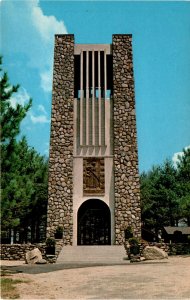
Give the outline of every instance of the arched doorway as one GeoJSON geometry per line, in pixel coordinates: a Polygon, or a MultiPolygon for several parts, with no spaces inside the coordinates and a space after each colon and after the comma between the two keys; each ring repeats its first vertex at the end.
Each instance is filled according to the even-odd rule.
{"type": "Polygon", "coordinates": [[[111,245],[111,220],[109,207],[102,201],[97,199],[91,199],[84,202],[80,207],[78,211],[77,221],[78,223],[78,240],[77,245],[111,245]]]}

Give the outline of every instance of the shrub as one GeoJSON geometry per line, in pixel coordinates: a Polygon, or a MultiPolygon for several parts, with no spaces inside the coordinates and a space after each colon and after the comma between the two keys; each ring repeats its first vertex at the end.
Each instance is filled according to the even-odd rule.
{"type": "Polygon", "coordinates": [[[136,255],[140,254],[140,249],[139,240],[137,238],[133,237],[131,238],[129,238],[128,242],[130,246],[130,254],[136,255]]]}
{"type": "Polygon", "coordinates": [[[128,241],[131,246],[134,246],[139,245],[139,240],[137,238],[133,237],[131,238],[129,238],[128,241]]]}
{"type": "Polygon", "coordinates": [[[55,247],[56,242],[54,238],[47,238],[46,241],[46,247],[52,248],[50,247],[55,247]]]}
{"type": "Polygon", "coordinates": [[[133,230],[131,226],[128,226],[125,230],[125,239],[127,240],[133,237],[133,230]]]}
{"type": "Polygon", "coordinates": [[[55,255],[55,248],[56,242],[54,238],[47,238],[46,241],[46,255],[55,255]]]}
{"type": "Polygon", "coordinates": [[[59,226],[56,228],[55,234],[55,238],[58,239],[62,239],[63,235],[63,227],[59,226]]]}

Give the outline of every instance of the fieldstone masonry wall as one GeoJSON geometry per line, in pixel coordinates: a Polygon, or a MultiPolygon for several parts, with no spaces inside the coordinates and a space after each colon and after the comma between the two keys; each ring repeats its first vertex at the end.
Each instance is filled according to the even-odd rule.
{"type": "Polygon", "coordinates": [[[47,237],[54,237],[54,233],[58,225],[59,226],[63,226],[64,244],[67,245],[72,244],[72,203],[73,181],[73,110],[74,88],[74,35],[55,35],[54,63],[53,86],[52,108],[51,129],[50,147],[49,170],[48,206],[47,233],[47,237]]]}
{"type": "Polygon", "coordinates": [[[63,241],[61,240],[56,240],[55,253],[55,254],[52,258],[52,254],[51,256],[46,255],[46,245],[45,243],[27,244],[1,244],[0,246],[1,250],[0,257],[1,260],[25,260],[26,252],[33,250],[34,248],[38,248],[41,252],[42,253],[42,257],[51,263],[56,262],[56,260],[59,254],[62,249],[63,245],[63,241]]]}
{"type": "Polygon", "coordinates": [[[132,35],[113,35],[113,88],[114,110],[114,165],[115,187],[115,226],[116,244],[123,244],[124,240],[124,231],[127,226],[132,226],[134,231],[135,236],[140,237],[141,233],[140,190],[138,168],[137,140],[136,131],[135,103],[134,92],[133,66],[132,53],[132,35]]]}
{"type": "Polygon", "coordinates": [[[46,245],[41,243],[42,244],[12,244],[14,245],[8,244],[2,244],[1,247],[1,259],[4,260],[25,260],[25,258],[26,252],[30,251],[37,247],[41,252],[44,259],[45,257],[45,251],[46,245]]]}

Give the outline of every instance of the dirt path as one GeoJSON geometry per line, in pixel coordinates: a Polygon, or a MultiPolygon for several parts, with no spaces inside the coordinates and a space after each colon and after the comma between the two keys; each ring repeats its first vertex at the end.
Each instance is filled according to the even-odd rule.
{"type": "Polygon", "coordinates": [[[43,273],[34,275],[28,274],[17,274],[13,275],[13,278],[21,278],[30,282],[17,285],[21,300],[22,299],[170,299],[190,299],[190,257],[173,257],[168,259],[166,263],[146,264],[134,264],[115,266],[92,267],[77,269],[68,269],[47,273],[43,273]]]}

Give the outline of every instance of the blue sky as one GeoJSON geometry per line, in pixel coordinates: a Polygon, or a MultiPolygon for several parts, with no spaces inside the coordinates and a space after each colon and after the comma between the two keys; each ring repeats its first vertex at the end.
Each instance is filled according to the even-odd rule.
{"type": "Polygon", "coordinates": [[[11,83],[21,85],[19,92],[11,100],[14,106],[15,102],[24,103],[31,97],[33,98],[33,106],[22,124],[22,134],[26,135],[30,145],[42,154],[48,155],[50,128],[51,101],[54,34],[59,33],[75,33],[75,43],[111,43],[113,33],[133,33],[133,49],[137,123],[139,163],[140,172],[148,170],[154,165],[163,163],[166,158],[176,158],[176,154],[186,147],[190,145],[190,2],[186,1],[173,2],[113,1],[76,1],[50,1],[28,0],[22,1],[0,0],[1,15],[1,51],[4,67],[8,72],[11,83]]]}

